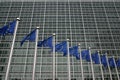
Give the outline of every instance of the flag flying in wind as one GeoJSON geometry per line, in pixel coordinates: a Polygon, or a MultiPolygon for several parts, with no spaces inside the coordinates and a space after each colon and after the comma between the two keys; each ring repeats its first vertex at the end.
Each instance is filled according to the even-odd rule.
{"type": "Polygon", "coordinates": [[[16,20],[14,21],[9,24],[9,29],[8,27],[7,33],[13,34],[15,29],[16,24],[16,20]]]}
{"type": "Polygon", "coordinates": [[[92,59],[95,63],[96,64],[100,64],[100,62],[99,53],[97,52],[93,54],[91,54],[92,59]]]}
{"type": "Polygon", "coordinates": [[[69,49],[70,55],[76,56],[78,53],[78,46],[74,46],[70,48],[69,49]]]}
{"type": "Polygon", "coordinates": [[[15,29],[16,24],[16,20],[10,23],[8,24],[10,25],[6,25],[1,28],[0,29],[0,35],[4,36],[8,33],[9,33],[13,34],[15,29]]]}
{"type": "Polygon", "coordinates": [[[0,35],[5,36],[8,29],[8,25],[6,25],[1,28],[0,29],[0,35]]]}
{"type": "Polygon", "coordinates": [[[80,54],[78,48],[79,50],[78,46],[75,46],[71,48],[70,51],[70,55],[71,55],[75,56],[77,60],[80,60],[80,54]]]}
{"type": "MultiPolygon", "coordinates": [[[[78,52],[78,46],[74,46],[70,48],[69,49],[69,55],[72,56],[76,56],[78,52]]],[[[68,55],[67,54],[67,48],[65,52],[64,51],[64,56],[68,55]]]]}
{"type": "Polygon", "coordinates": [[[80,55],[77,51],[75,55],[75,56],[77,60],[80,60],[80,55]]]}
{"type": "Polygon", "coordinates": [[[21,42],[21,47],[25,41],[28,40],[34,42],[35,42],[36,36],[36,29],[34,29],[31,33],[25,36],[21,42]]]}
{"type": "Polygon", "coordinates": [[[113,57],[108,59],[109,65],[109,66],[114,68],[115,67],[114,58],[113,57]]]}
{"type": "Polygon", "coordinates": [[[107,60],[106,55],[102,55],[101,58],[101,62],[106,68],[107,66],[107,60]]]}
{"type": "Polygon", "coordinates": [[[71,56],[75,56],[77,60],[80,60],[80,55],[78,50],[78,46],[74,46],[70,48],[69,49],[69,53],[71,56]]]}
{"type": "Polygon", "coordinates": [[[116,62],[116,65],[119,69],[120,67],[120,60],[119,58],[116,62]]]}
{"type": "Polygon", "coordinates": [[[44,41],[39,41],[38,43],[38,47],[42,47],[43,46],[44,47],[48,47],[52,49],[53,47],[53,43],[52,45],[53,40],[53,36],[52,36],[48,38],[43,40],[44,41]]]}
{"type": "Polygon", "coordinates": [[[90,55],[92,54],[88,53],[87,53],[85,57],[86,61],[90,62],[91,60],[90,55]]]}
{"type": "Polygon", "coordinates": [[[67,41],[64,41],[55,45],[55,51],[57,52],[61,52],[66,53],[67,49],[67,41]]]}
{"type": "Polygon", "coordinates": [[[83,50],[82,52],[81,50],[82,59],[86,59],[86,55],[89,54],[89,50],[83,50]]]}

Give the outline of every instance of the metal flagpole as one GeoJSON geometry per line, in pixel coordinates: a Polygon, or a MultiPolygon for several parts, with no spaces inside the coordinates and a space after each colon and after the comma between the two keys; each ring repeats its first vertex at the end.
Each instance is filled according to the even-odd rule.
{"type": "Polygon", "coordinates": [[[98,53],[100,65],[100,68],[102,76],[102,80],[104,80],[104,78],[102,66],[100,57],[99,50],[98,53]]]}
{"type": "Polygon", "coordinates": [[[82,80],[84,80],[84,75],[83,70],[82,57],[80,45],[80,44],[79,42],[78,46],[80,54],[80,58],[81,70],[82,76],[82,80]]]}
{"type": "Polygon", "coordinates": [[[105,53],[106,55],[107,62],[108,68],[110,75],[110,80],[112,80],[112,76],[109,64],[108,60],[107,53],[105,53]]]}
{"type": "Polygon", "coordinates": [[[89,49],[90,61],[92,73],[93,80],[95,80],[95,78],[93,66],[92,60],[90,47],[89,48],[89,49]]]}
{"type": "Polygon", "coordinates": [[[35,74],[36,66],[37,54],[37,49],[38,37],[39,27],[37,27],[36,30],[36,34],[35,45],[35,49],[34,58],[33,67],[32,80],[35,80],[35,74]]]}
{"type": "MultiPolygon", "coordinates": [[[[58,0],[57,1],[56,6],[57,4],[56,9],[56,33],[58,33],[58,0]]],[[[58,56],[55,52],[55,56],[56,62],[55,60],[56,63],[55,68],[56,66],[55,71],[56,71],[55,76],[57,79],[57,71],[58,73],[57,69],[58,71],[57,67],[58,57],[57,59],[58,56]]],[[[55,38],[56,36],[55,44],[57,42],[58,36],[56,34],[55,38]]]]}
{"type": "Polygon", "coordinates": [[[53,80],[55,80],[55,33],[53,33],[53,43],[52,41],[53,47],[53,80]]]}
{"type": "MultiPolygon", "coordinates": [[[[114,60],[115,68],[117,75],[118,80],[120,79],[118,72],[117,67],[115,60],[115,58],[114,60]]],[[[114,55],[113,57],[114,59],[114,55]]]]}
{"type": "Polygon", "coordinates": [[[68,63],[67,61],[68,67],[68,80],[71,80],[71,73],[70,70],[71,72],[70,65],[70,61],[69,48],[69,39],[67,39],[67,59],[68,63]]]}
{"type": "Polygon", "coordinates": [[[5,77],[5,80],[8,80],[10,68],[11,60],[12,60],[13,50],[15,42],[16,35],[18,26],[19,24],[20,18],[17,18],[15,29],[13,39],[11,48],[9,58],[8,62],[7,69],[5,77]]]}

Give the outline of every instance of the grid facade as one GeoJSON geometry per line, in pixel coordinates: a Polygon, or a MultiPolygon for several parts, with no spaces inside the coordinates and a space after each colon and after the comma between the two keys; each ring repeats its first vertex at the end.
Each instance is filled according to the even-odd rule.
{"type": "MultiPolygon", "coordinates": [[[[105,54],[103,53],[107,52],[107,56],[110,57],[114,56],[117,60],[120,56],[120,15],[120,2],[91,2],[93,1],[87,2],[69,2],[71,1],[63,2],[55,1],[51,2],[47,1],[37,2],[35,0],[32,2],[26,2],[22,1],[18,2],[13,2],[12,0],[9,2],[0,2],[0,24],[1,28],[2,26],[7,24],[12,21],[18,17],[22,20],[20,22],[19,24],[13,52],[11,66],[10,64],[9,80],[31,80],[32,76],[33,60],[34,54],[35,42],[30,42],[26,41],[22,47],[20,46],[20,42],[25,35],[29,33],[35,28],[40,25],[39,34],[39,41],[43,40],[48,37],[52,35],[54,33],[56,33],[56,43],[58,43],[62,41],[65,41],[68,37],[70,40],[69,44],[71,47],[77,45],[79,42],[81,45],[81,50],[88,49],[86,48],[91,47],[91,53],[95,53],[94,52],[99,50],[101,54],[105,54]]],[[[37,56],[36,70],[35,77],[36,80],[52,80],[52,71],[53,67],[52,64],[53,62],[52,53],[49,48],[42,48],[38,47],[37,56]]],[[[5,78],[6,71],[10,53],[11,45],[12,45],[13,35],[8,35],[4,36],[0,36],[0,80],[4,80],[5,78]]],[[[67,58],[63,57],[62,53],[57,52],[55,55],[55,75],[58,80],[68,80],[68,75],[67,58]]],[[[80,62],[78,59],[77,61],[75,57],[70,57],[71,77],[74,80],[82,80],[81,75],[81,67],[80,62]]],[[[83,61],[83,71],[85,79],[86,80],[92,80],[92,73],[90,65],[90,63],[84,60],[83,61]]],[[[96,64],[93,64],[95,77],[95,80],[102,80],[101,76],[100,65],[96,64]]],[[[106,68],[102,67],[103,72],[105,80],[110,80],[110,74],[106,68]]],[[[112,76],[113,80],[118,80],[116,70],[111,68],[112,76]]],[[[120,76],[120,69],[118,69],[118,72],[120,76]]]]}

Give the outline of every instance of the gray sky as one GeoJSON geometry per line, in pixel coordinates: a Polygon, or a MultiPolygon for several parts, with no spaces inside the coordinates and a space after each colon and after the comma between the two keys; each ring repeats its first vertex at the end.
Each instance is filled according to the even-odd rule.
{"type": "MultiPolygon", "coordinates": [[[[120,0],[35,0],[36,1],[40,2],[43,1],[47,1],[52,2],[50,1],[54,1],[58,2],[56,1],[63,2],[69,1],[72,2],[80,1],[84,2],[88,2],[92,1],[97,2],[105,1],[110,2],[112,1],[113,3],[113,1],[118,2],[120,2],[120,0]]],[[[30,2],[28,1],[32,2],[31,1],[33,2],[34,0],[13,0],[11,1],[18,2],[25,1],[26,2],[30,2]]],[[[0,0],[0,2],[7,2],[12,0],[0,0]]]]}

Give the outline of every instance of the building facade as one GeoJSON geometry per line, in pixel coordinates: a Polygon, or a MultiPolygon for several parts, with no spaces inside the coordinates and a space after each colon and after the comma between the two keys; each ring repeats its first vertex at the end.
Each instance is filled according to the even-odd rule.
{"type": "MultiPolygon", "coordinates": [[[[38,40],[40,41],[45,39],[52,35],[54,33],[56,33],[56,43],[58,43],[67,39],[69,39],[69,46],[71,47],[77,45],[80,43],[81,50],[83,50],[87,49],[91,46],[91,53],[95,53],[95,51],[99,51],[101,55],[107,52],[107,56],[110,57],[114,56],[116,60],[120,58],[120,6],[120,2],[116,0],[116,1],[112,0],[108,1],[101,0],[95,1],[89,0],[85,1],[77,0],[73,1],[65,0],[55,0],[57,1],[51,0],[42,1],[36,0],[31,1],[23,0],[18,1],[10,0],[1,0],[0,5],[0,25],[1,27],[16,19],[18,17],[20,18],[20,22],[17,31],[14,48],[13,51],[12,60],[10,66],[9,75],[8,80],[32,80],[33,59],[34,55],[35,46],[35,42],[32,42],[26,41],[21,48],[20,43],[20,42],[23,38],[23,37],[29,33],[35,28],[39,26],[40,27],[39,31],[38,40]]],[[[71,80],[82,80],[82,72],[81,67],[83,68],[83,72],[84,80],[93,80],[92,74],[93,75],[94,73],[95,80],[103,80],[102,75],[101,68],[102,68],[104,80],[110,80],[110,75],[112,75],[112,80],[119,80],[117,77],[117,73],[120,77],[120,70],[118,67],[117,70],[113,68],[108,69],[99,64],[94,64],[93,62],[93,74],[92,72],[92,68],[90,62],[85,61],[87,60],[82,60],[82,67],[80,64],[80,60],[76,60],[76,58],[72,56],[70,56],[70,66],[71,80]]],[[[42,47],[38,47],[37,54],[37,59],[35,76],[35,80],[52,80],[53,67],[52,62],[53,64],[53,59],[51,50],[48,48],[42,47]]],[[[5,80],[6,73],[7,69],[11,47],[12,45],[13,35],[7,35],[5,36],[0,36],[0,80],[5,80]]],[[[55,74],[56,80],[68,80],[68,74],[67,57],[62,54],[63,53],[56,52],[55,57],[55,74]]]]}

